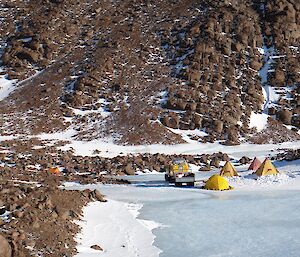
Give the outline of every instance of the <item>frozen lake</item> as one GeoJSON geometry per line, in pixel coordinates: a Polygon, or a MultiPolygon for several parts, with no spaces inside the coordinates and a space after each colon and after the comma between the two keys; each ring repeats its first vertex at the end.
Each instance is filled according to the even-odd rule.
{"type": "Polygon", "coordinates": [[[177,188],[168,186],[163,180],[162,174],[136,176],[132,178],[133,184],[128,186],[102,185],[95,186],[110,199],[125,202],[143,204],[138,219],[151,220],[164,225],[152,231],[156,237],[154,242],[155,246],[162,250],[161,257],[197,257],[201,256],[210,257],[221,256],[246,257],[266,257],[299,256],[300,248],[300,191],[276,190],[272,188],[265,190],[234,191],[219,192],[202,190],[198,188],[177,188]]]}

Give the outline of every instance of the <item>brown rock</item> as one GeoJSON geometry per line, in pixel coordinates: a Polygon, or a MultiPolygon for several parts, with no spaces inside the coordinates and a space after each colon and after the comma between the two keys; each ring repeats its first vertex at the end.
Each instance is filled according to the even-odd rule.
{"type": "Polygon", "coordinates": [[[276,118],[282,122],[283,123],[287,125],[291,125],[292,117],[292,112],[286,109],[283,109],[279,111],[276,114],[276,118]]]}
{"type": "Polygon", "coordinates": [[[58,216],[64,220],[68,220],[70,217],[70,211],[68,210],[63,212],[58,216]]]}
{"type": "Polygon", "coordinates": [[[10,257],[12,256],[12,252],[11,247],[7,240],[1,235],[0,236],[0,256],[3,257],[10,257]]]}
{"type": "Polygon", "coordinates": [[[93,190],[94,196],[98,201],[103,202],[108,202],[106,201],[108,200],[104,199],[104,195],[101,194],[99,190],[95,189],[94,192],[93,190]]]}
{"type": "Polygon", "coordinates": [[[125,173],[128,175],[135,175],[135,171],[132,166],[131,164],[127,164],[127,166],[125,168],[125,173]]]}
{"type": "Polygon", "coordinates": [[[262,66],[262,64],[256,61],[252,61],[250,64],[250,67],[255,70],[260,70],[260,69],[262,66]]]}
{"type": "Polygon", "coordinates": [[[40,223],[37,221],[36,221],[32,223],[32,227],[36,229],[39,229],[40,227],[40,223]]]}
{"type": "Polygon", "coordinates": [[[185,110],[187,106],[187,102],[185,100],[179,99],[177,102],[177,109],[181,110],[185,110]]]}
{"type": "Polygon", "coordinates": [[[36,52],[29,49],[23,49],[23,50],[17,53],[17,57],[20,59],[24,59],[28,60],[28,61],[33,63],[38,61],[39,57],[39,54],[36,52]]]}
{"type": "Polygon", "coordinates": [[[196,114],[194,118],[195,127],[197,128],[201,128],[202,126],[202,117],[200,115],[196,114]]]}
{"type": "Polygon", "coordinates": [[[238,132],[235,128],[231,127],[228,129],[228,140],[233,142],[237,142],[238,140],[238,132]]]}
{"type": "Polygon", "coordinates": [[[51,215],[54,219],[58,218],[59,215],[58,214],[56,211],[53,211],[51,214],[51,215]]]}
{"type": "Polygon", "coordinates": [[[223,129],[223,122],[219,120],[216,120],[213,122],[214,126],[214,131],[218,133],[221,133],[223,129]]]}
{"type": "Polygon", "coordinates": [[[219,168],[220,166],[220,160],[216,157],[214,158],[210,161],[210,166],[215,166],[213,167],[219,168]]]}
{"type": "Polygon", "coordinates": [[[15,217],[19,218],[23,217],[24,213],[20,211],[16,211],[14,214],[15,217]]]}
{"type": "Polygon", "coordinates": [[[243,156],[239,161],[239,163],[244,164],[246,164],[250,162],[251,160],[249,157],[245,156],[243,156]]]}
{"type": "Polygon", "coordinates": [[[275,77],[276,81],[280,84],[278,85],[283,85],[285,81],[285,74],[283,70],[276,70],[275,75],[275,77]]]}
{"type": "Polygon", "coordinates": [[[197,103],[193,102],[190,102],[192,103],[188,103],[190,104],[188,105],[190,110],[193,111],[195,111],[197,107],[197,103]]]}
{"type": "Polygon", "coordinates": [[[210,165],[205,165],[207,166],[200,167],[199,170],[200,171],[210,171],[211,169],[210,165]]]}
{"type": "Polygon", "coordinates": [[[274,107],[270,107],[269,109],[268,107],[268,114],[271,115],[275,115],[276,113],[276,109],[274,107]]]}
{"type": "Polygon", "coordinates": [[[233,43],[232,46],[232,50],[235,51],[240,52],[242,48],[242,45],[239,43],[233,43]]]}

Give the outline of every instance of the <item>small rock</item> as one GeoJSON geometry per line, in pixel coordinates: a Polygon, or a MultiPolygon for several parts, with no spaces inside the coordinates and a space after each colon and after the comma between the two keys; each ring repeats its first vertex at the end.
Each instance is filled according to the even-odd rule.
{"type": "Polygon", "coordinates": [[[128,175],[134,175],[135,174],[135,170],[133,168],[131,164],[127,164],[127,166],[125,168],[125,173],[128,175]]]}
{"type": "Polygon", "coordinates": [[[24,213],[20,211],[16,211],[14,214],[15,217],[19,218],[23,217],[24,213]]]}
{"type": "Polygon", "coordinates": [[[251,160],[249,157],[245,156],[243,156],[239,161],[239,163],[244,164],[246,164],[250,162],[251,160]]]}
{"type": "Polygon", "coordinates": [[[51,215],[54,219],[58,218],[58,213],[55,211],[53,211],[51,215]]]}
{"type": "Polygon", "coordinates": [[[103,251],[103,249],[98,245],[93,245],[89,248],[95,249],[93,250],[103,251]]]}
{"type": "Polygon", "coordinates": [[[200,168],[199,167],[199,171],[210,171],[211,169],[210,165],[205,165],[207,166],[204,166],[200,168]]]}
{"type": "Polygon", "coordinates": [[[32,227],[36,229],[39,229],[40,227],[40,225],[38,221],[36,221],[32,223],[32,227]]]}
{"type": "Polygon", "coordinates": [[[213,167],[219,168],[220,166],[220,162],[219,158],[215,157],[210,161],[210,166],[215,166],[213,167]]]}
{"type": "Polygon", "coordinates": [[[107,202],[106,198],[105,200],[104,197],[100,192],[100,191],[96,189],[96,190],[93,191],[94,195],[94,196],[96,199],[97,200],[101,202],[107,202]]]}

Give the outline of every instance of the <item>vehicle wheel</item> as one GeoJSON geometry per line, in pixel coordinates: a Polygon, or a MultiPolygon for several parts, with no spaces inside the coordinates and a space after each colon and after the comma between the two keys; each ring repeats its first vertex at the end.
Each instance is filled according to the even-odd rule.
{"type": "Polygon", "coordinates": [[[169,177],[169,182],[171,183],[175,183],[175,179],[171,177],[169,177]]]}
{"type": "Polygon", "coordinates": [[[179,187],[182,186],[182,183],[178,182],[175,182],[175,187],[179,187]]]}
{"type": "Polygon", "coordinates": [[[194,182],[190,182],[186,185],[194,187],[194,182]]]}
{"type": "Polygon", "coordinates": [[[169,181],[170,179],[169,175],[165,174],[165,181],[169,181]]]}

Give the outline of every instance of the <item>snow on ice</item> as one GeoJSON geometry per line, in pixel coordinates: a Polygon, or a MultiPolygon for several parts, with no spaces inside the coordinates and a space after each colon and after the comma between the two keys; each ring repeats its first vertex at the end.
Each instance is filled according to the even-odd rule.
{"type": "Polygon", "coordinates": [[[78,253],[75,257],[87,257],[98,256],[101,252],[101,256],[108,257],[123,256],[130,257],[134,257],[138,256],[143,257],[153,257],[158,256],[161,251],[156,247],[152,245],[155,237],[151,231],[160,226],[158,223],[148,220],[138,219],[139,211],[142,207],[142,204],[126,203],[118,201],[110,200],[105,203],[96,202],[90,203],[83,209],[84,215],[83,220],[77,223],[82,226],[82,231],[77,236],[78,248],[77,246],[78,253]],[[99,245],[103,250],[103,252],[89,248],[93,245],[99,245]]]}

